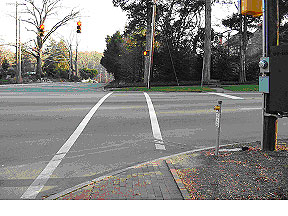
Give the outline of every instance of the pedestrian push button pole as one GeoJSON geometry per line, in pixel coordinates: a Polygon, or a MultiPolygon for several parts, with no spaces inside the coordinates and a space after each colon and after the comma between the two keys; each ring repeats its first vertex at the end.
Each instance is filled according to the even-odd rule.
{"type": "Polygon", "coordinates": [[[215,152],[215,154],[217,157],[219,153],[220,139],[220,130],[221,110],[222,101],[218,101],[218,103],[215,107],[214,105],[214,109],[216,112],[216,117],[215,126],[217,129],[217,140],[215,152]]]}

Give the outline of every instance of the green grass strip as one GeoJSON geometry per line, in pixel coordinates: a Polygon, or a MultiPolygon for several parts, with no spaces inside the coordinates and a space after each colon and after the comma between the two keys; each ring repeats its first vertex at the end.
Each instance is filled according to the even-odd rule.
{"type": "Polygon", "coordinates": [[[234,91],[259,91],[259,86],[257,85],[234,85],[230,86],[222,86],[222,88],[227,90],[234,91]]]}
{"type": "Polygon", "coordinates": [[[204,87],[202,88],[198,86],[187,86],[183,87],[173,86],[168,86],[166,87],[151,87],[151,89],[149,89],[145,87],[133,87],[125,88],[113,89],[113,91],[140,91],[151,92],[155,91],[162,92],[194,92],[211,91],[216,91],[216,90],[208,88],[209,87],[204,87]]]}

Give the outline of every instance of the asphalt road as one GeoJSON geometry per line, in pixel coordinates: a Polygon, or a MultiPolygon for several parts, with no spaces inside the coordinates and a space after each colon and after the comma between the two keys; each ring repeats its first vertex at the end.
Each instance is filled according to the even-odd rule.
{"type": "MultiPolygon", "coordinates": [[[[261,140],[262,117],[262,96],[258,93],[230,93],[223,95],[219,95],[204,93],[166,93],[154,92],[148,93],[156,114],[156,120],[151,120],[153,116],[148,108],[147,99],[143,92],[104,92],[100,84],[64,83],[48,83],[40,84],[0,86],[0,117],[1,121],[0,136],[0,199],[39,199],[62,191],[84,182],[136,164],[185,151],[207,147],[215,146],[216,135],[214,106],[218,100],[223,100],[221,126],[221,144],[261,140]],[[160,143],[161,148],[156,147],[160,143]]],[[[282,118],[279,122],[279,138],[287,138],[287,120],[282,118]]]]}

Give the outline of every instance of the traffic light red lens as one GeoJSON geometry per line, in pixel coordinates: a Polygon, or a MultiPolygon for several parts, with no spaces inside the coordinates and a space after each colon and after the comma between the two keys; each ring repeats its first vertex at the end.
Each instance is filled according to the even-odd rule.
{"type": "Polygon", "coordinates": [[[82,24],[79,20],[77,23],[78,26],[81,26],[82,24]]]}
{"type": "Polygon", "coordinates": [[[39,28],[42,30],[44,30],[44,25],[42,23],[39,28]]]}

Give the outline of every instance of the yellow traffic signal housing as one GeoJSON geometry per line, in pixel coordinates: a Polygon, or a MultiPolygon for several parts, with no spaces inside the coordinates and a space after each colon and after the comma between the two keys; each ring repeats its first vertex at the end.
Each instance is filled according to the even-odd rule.
{"type": "Polygon", "coordinates": [[[214,105],[214,110],[218,111],[222,108],[218,105],[216,105],[215,107],[214,105]]]}
{"type": "Polygon", "coordinates": [[[42,23],[39,27],[39,36],[42,37],[44,36],[44,26],[42,23]]]}
{"type": "Polygon", "coordinates": [[[147,50],[143,52],[144,57],[145,56],[149,56],[149,52],[151,51],[147,50]]]}
{"type": "Polygon", "coordinates": [[[81,28],[82,24],[79,20],[77,23],[77,33],[81,33],[81,28]]]}
{"type": "Polygon", "coordinates": [[[241,0],[241,13],[244,15],[251,15],[255,17],[261,16],[263,13],[262,4],[262,0],[241,0]]]}

